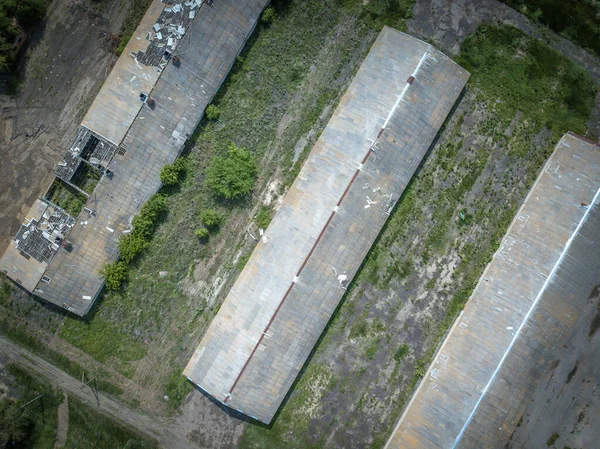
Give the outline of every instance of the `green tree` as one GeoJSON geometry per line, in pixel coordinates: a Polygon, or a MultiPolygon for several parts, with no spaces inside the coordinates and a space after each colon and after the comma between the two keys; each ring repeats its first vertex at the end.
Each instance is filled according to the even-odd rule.
{"type": "Polygon", "coordinates": [[[217,196],[228,199],[235,199],[250,193],[254,185],[257,173],[257,168],[252,154],[247,150],[239,148],[232,144],[228,150],[226,156],[214,156],[207,170],[206,184],[217,196]]]}
{"type": "Polygon", "coordinates": [[[122,284],[127,278],[128,271],[126,266],[123,261],[119,261],[114,263],[108,263],[103,266],[100,273],[105,280],[106,286],[109,290],[114,291],[120,289],[122,284]]]}
{"type": "Polygon", "coordinates": [[[20,401],[6,400],[0,401],[0,446],[3,447],[9,442],[17,443],[22,441],[26,438],[28,434],[27,430],[31,423],[30,419],[27,414],[25,409],[21,407],[20,401]]]}
{"type": "Polygon", "coordinates": [[[203,224],[208,228],[212,228],[220,226],[222,222],[222,216],[216,211],[212,209],[205,209],[200,212],[200,218],[203,224]]]}

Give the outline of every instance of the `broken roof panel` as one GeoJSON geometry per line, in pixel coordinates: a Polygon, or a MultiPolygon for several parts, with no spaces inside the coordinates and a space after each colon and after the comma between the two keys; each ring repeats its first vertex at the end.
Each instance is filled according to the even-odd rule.
{"type": "Polygon", "coordinates": [[[257,246],[184,371],[191,381],[226,405],[266,423],[271,421],[343,295],[347,284],[355,274],[397,200],[413,175],[467,80],[468,73],[430,45],[386,26],[380,34],[311,153],[262,239],[257,246]]]}
{"type": "Polygon", "coordinates": [[[61,209],[43,200],[38,199],[28,212],[19,230],[0,259],[0,271],[7,275],[20,285],[29,291],[33,291],[42,278],[49,264],[56,254],[65,235],[69,232],[76,220],[61,209]]]}
{"type": "MultiPolygon", "coordinates": [[[[105,263],[114,261],[118,258],[117,245],[119,237],[129,230],[132,217],[138,213],[144,202],[160,188],[160,167],[173,161],[181,151],[188,135],[192,134],[204,111],[228,73],[236,57],[242,49],[268,0],[223,0],[214,3],[214,7],[202,6],[190,26],[189,34],[178,43],[182,55],[180,68],[169,64],[162,73],[152,93],[156,103],[155,109],[144,106],[130,125],[117,153],[108,165],[112,177],[103,176],[86,204],[88,210],[81,213],[68,237],[72,247],[71,251],[60,249],[45,274],[53,280],[50,284],[39,284],[33,293],[82,317],[88,312],[105,282],[99,272],[105,263]]],[[[129,94],[138,102],[138,93],[133,91],[129,94]]],[[[150,29],[155,22],[144,19],[150,29]]],[[[131,59],[127,54],[119,59],[131,59]]],[[[107,92],[100,90],[99,97],[107,92]]]]}
{"type": "Polygon", "coordinates": [[[464,309],[436,356],[385,447],[389,449],[488,448],[504,448],[511,436],[535,387],[542,365],[556,359],[555,349],[564,346],[566,337],[574,330],[600,275],[600,227],[598,222],[600,203],[600,146],[569,133],[560,140],[514,219],[492,260],[485,270],[464,309]]]}

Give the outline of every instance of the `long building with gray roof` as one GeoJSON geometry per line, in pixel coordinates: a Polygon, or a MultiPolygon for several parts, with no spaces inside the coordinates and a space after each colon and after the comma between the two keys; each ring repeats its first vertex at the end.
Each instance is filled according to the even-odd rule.
{"type": "Polygon", "coordinates": [[[160,168],[178,157],[187,138],[191,135],[254,28],[267,0],[220,0],[208,5],[201,0],[169,1],[154,0],[86,115],[74,141],[57,168],[57,178],[87,198],[83,211],[76,217],[65,218],[66,213],[45,199],[38,200],[27,215],[20,230],[0,260],[0,270],[30,292],[77,315],[83,316],[88,312],[105,283],[100,273],[103,265],[118,259],[117,243],[120,237],[131,231],[131,221],[146,200],[160,188],[160,168]],[[93,192],[85,192],[72,183],[73,178],[81,167],[100,172],[102,176],[93,192]]]}
{"type": "Polygon", "coordinates": [[[429,148],[469,77],[467,72],[429,44],[387,27],[380,34],[320,137],[279,209],[200,343],[184,372],[194,384],[228,406],[265,423],[271,422],[275,414],[389,215],[429,148]]]}
{"type": "Polygon", "coordinates": [[[486,268],[465,308],[438,351],[429,369],[386,445],[385,449],[449,449],[504,448],[521,419],[541,376],[557,358],[576,328],[581,325],[583,312],[600,279],[600,145],[568,132],[558,143],[508,230],[492,260],[486,268]]]}

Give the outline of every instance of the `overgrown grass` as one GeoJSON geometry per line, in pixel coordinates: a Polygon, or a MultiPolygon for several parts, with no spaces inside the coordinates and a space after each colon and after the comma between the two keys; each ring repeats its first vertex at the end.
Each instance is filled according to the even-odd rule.
{"type": "MultiPolygon", "coordinates": [[[[19,402],[20,406],[25,408],[25,416],[28,422],[25,439],[14,447],[25,449],[49,449],[53,448],[55,440],[57,419],[57,408],[63,400],[63,395],[49,385],[40,381],[26,371],[15,365],[8,365],[5,370],[13,377],[18,393],[20,397],[19,402]]],[[[9,445],[6,447],[13,447],[9,445]]]]}
{"type": "Polygon", "coordinates": [[[112,323],[100,317],[97,317],[88,321],[76,319],[70,319],[66,320],[60,331],[61,336],[92,356],[100,362],[105,362],[111,359],[117,359],[123,362],[139,360],[144,357],[146,350],[144,346],[136,340],[128,336],[112,323]]]}
{"type": "Polygon", "coordinates": [[[50,201],[58,206],[74,217],[78,216],[87,200],[87,198],[79,192],[58,179],[56,179],[53,183],[46,197],[50,201]]]}
{"type": "Polygon", "coordinates": [[[121,425],[95,410],[74,397],[69,395],[69,429],[65,449],[78,449],[82,448],[89,449],[123,448],[126,449],[154,449],[159,447],[157,443],[137,433],[132,428],[127,428],[121,425]]]}
{"type": "Polygon", "coordinates": [[[84,162],[81,162],[74,175],[71,181],[72,183],[87,193],[91,194],[95,188],[102,176],[99,170],[92,167],[84,162]]]}
{"type": "Polygon", "coordinates": [[[121,33],[120,41],[115,51],[116,55],[120,56],[124,50],[134,32],[135,31],[153,0],[131,0],[126,17],[121,28],[121,33]]]}
{"type": "Polygon", "coordinates": [[[585,133],[585,120],[594,104],[595,87],[587,72],[539,40],[530,38],[514,27],[506,26],[500,28],[488,25],[478,27],[476,32],[465,40],[461,48],[461,56],[457,61],[473,74],[473,81],[484,93],[484,97],[493,97],[501,100],[496,103],[487,103],[497,113],[500,120],[505,123],[513,119],[516,110],[521,110],[527,119],[558,133],[566,129],[581,134],[585,133]]]}
{"type": "Polygon", "coordinates": [[[122,389],[108,380],[110,377],[107,373],[101,370],[86,370],[77,363],[72,361],[68,358],[45,345],[40,342],[39,336],[33,335],[18,327],[12,325],[4,321],[0,321],[0,333],[14,342],[28,349],[37,355],[47,360],[76,379],[81,379],[82,373],[86,373],[88,378],[97,377],[94,385],[97,389],[113,395],[118,396],[123,393],[122,389]]]}
{"type": "Polygon", "coordinates": [[[600,56],[600,5],[597,1],[585,0],[502,0],[506,3],[532,19],[550,27],[554,31],[573,41],[578,45],[600,56]]]}
{"type": "Polygon", "coordinates": [[[468,130],[482,143],[471,149],[462,130],[465,116],[458,118],[405,192],[351,287],[357,284],[360,292],[373,287],[384,290],[371,295],[388,306],[374,308],[370,301],[356,317],[356,301],[364,301],[362,294],[350,295],[326,331],[335,338],[325,337],[285,406],[270,429],[249,426],[241,440],[241,448],[294,447],[325,447],[324,440],[340,443],[359,425],[362,443],[372,448],[382,448],[411,392],[424,374],[438,344],[469,297],[485,266],[498,246],[519,205],[560,135],[568,130],[584,133],[595,90],[587,73],[540,42],[533,40],[514,28],[483,26],[463,43],[460,62],[471,71],[472,77],[468,87],[472,109],[465,112],[470,121],[481,119],[468,130]],[[413,301],[414,314],[404,320],[414,333],[397,326],[395,305],[384,300],[390,291],[408,289],[412,292],[438,287],[419,275],[431,264],[443,263],[458,252],[459,260],[448,285],[439,285],[450,299],[438,305],[433,318],[418,318],[418,310],[427,307],[427,297],[422,303],[413,301]],[[321,391],[322,399],[313,403],[302,398],[315,389],[311,365],[321,366],[326,359],[342,365],[327,372],[338,381],[329,391],[321,391]],[[388,392],[378,401],[387,412],[385,422],[378,425],[369,424],[382,414],[371,415],[362,398],[378,396],[383,384],[388,392]],[[337,400],[353,401],[363,406],[350,410],[336,410],[338,425],[319,417],[337,400]],[[394,335],[383,339],[371,333],[371,323],[380,318],[384,329],[394,329],[394,335]],[[380,362],[384,357],[395,366],[390,375],[386,373],[380,362]],[[410,350],[405,340],[412,335],[423,335],[419,341],[411,341],[410,350]],[[347,338],[343,326],[352,321],[347,338]],[[314,426],[302,424],[315,416],[314,426]]]}

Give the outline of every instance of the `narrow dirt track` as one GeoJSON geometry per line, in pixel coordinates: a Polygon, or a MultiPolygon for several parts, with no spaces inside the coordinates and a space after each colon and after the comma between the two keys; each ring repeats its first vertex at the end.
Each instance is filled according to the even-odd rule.
{"type": "Polygon", "coordinates": [[[158,441],[161,446],[171,449],[198,449],[198,446],[190,442],[181,435],[170,430],[167,424],[146,415],[130,409],[101,393],[95,394],[90,387],[81,388],[82,383],[29,351],[0,336],[0,356],[7,363],[13,363],[41,376],[57,387],[85,402],[99,411],[112,417],[135,429],[145,435],[158,441]]]}

